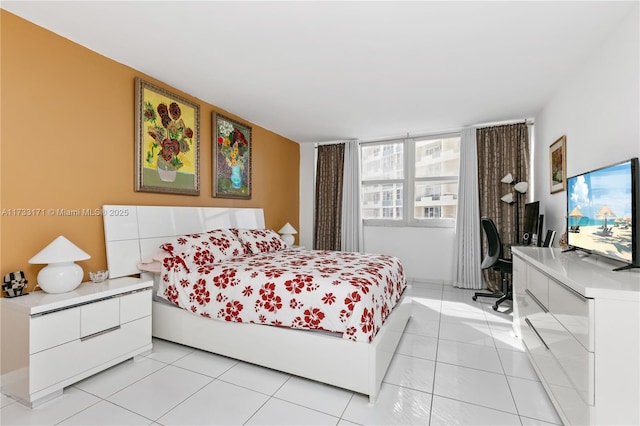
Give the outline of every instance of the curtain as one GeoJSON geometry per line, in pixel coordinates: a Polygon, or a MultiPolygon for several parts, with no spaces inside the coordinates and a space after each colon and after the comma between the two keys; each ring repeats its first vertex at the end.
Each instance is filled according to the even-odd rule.
{"type": "Polygon", "coordinates": [[[361,183],[360,172],[360,149],[358,140],[347,141],[344,146],[344,168],[343,173],[344,177],[343,188],[342,211],[342,230],[341,234],[342,250],[350,252],[358,252],[362,246],[361,237],[362,239],[360,204],[360,187],[361,183]]]}
{"type": "Polygon", "coordinates": [[[314,249],[321,250],[341,250],[341,234],[343,187],[344,160],[345,144],[318,145],[317,152],[315,204],[314,237],[314,249]]]}
{"type": "MultiPolygon", "coordinates": [[[[529,144],[528,129],[526,123],[514,124],[476,129],[478,156],[478,175],[480,215],[489,217],[494,220],[502,241],[505,257],[510,257],[509,246],[519,241],[515,228],[516,215],[519,215],[519,223],[523,224],[525,197],[516,192],[511,184],[502,183],[501,179],[510,172],[516,182],[529,181],[529,144]],[[501,197],[510,192],[514,193],[514,197],[519,197],[519,203],[509,204],[501,201],[501,197]]],[[[489,270],[485,272],[488,288],[493,291],[498,291],[501,287],[499,272],[489,270]]],[[[486,253],[486,239],[483,238],[482,253],[486,253]]]]}
{"type": "Polygon", "coordinates": [[[461,135],[460,150],[459,196],[456,223],[456,232],[454,244],[454,286],[469,289],[481,289],[485,287],[483,275],[481,269],[481,234],[478,186],[478,164],[475,128],[464,128],[461,135]]]}

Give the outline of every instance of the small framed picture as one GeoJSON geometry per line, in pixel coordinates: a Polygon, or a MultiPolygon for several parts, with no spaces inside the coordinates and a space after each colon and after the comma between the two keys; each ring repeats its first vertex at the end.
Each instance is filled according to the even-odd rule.
{"type": "Polygon", "coordinates": [[[252,127],[219,114],[213,113],[213,147],[212,151],[214,168],[213,173],[213,197],[226,198],[251,199],[252,127]]]}
{"type": "Polygon", "coordinates": [[[550,192],[554,193],[566,190],[566,136],[564,135],[551,144],[549,149],[550,159],[550,192]]]}
{"type": "Polygon", "coordinates": [[[199,195],[200,176],[199,163],[199,105],[155,85],[136,77],[135,82],[136,122],[136,154],[135,191],[192,195],[199,195]]]}

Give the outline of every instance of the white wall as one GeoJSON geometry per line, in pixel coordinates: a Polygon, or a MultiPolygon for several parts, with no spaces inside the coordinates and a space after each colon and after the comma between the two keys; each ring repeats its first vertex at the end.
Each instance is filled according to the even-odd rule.
{"type": "Polygon", "coordinates": [[[544,224],[546,229],[555,229],[559,235],[565,230],[566,200],[566,191],[550,194],[549,185],[549,146],[562,135],[566,135],[566,157],[567,177],[634,157],[640,157],[640,111],[639,107],[640,79],[639,10],[637,4],[633,13],[628,15],[600,46],[594,46],[593,52],[583,67],[576,72],[535,117],[535,131],[536,143],[534,155],[535,186],[533,199],[540,201],[541,213],[545,214],[544,224]]]}
{"type": "Polygon", "coordinates": [[[370,226],[364,228],[364,248],[366,252],[388,254],[396,256],[402,260],[406,276],[411,279],[415,279],[427,281],[444,281],[448,283],[452,281],[455,228],[388,227],[370,226]]]}

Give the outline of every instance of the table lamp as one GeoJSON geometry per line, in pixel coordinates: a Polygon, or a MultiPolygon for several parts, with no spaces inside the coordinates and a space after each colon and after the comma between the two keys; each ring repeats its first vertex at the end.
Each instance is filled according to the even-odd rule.
{"type": "Polygon", "coordinates": [[[63,236],[59,236],[52,242],[29,260],[30,264],[48,264],[37,274],[37,282],[39,287],[44,291],[48,293],[63,293],[74,290],[82,281],[84,274],[83,269],[73,261],[77,261],[90,259],[91,256],[79,248],[63,236]]]}
{"type": "Polygon", "coordinates": [[[287,222],[278,232],[281,236],[283,241],[287,244],[288,248],[292,246],[294,242],[294,238],[293,234],[297,234],[296,230],[291,224],[287,222]]]}

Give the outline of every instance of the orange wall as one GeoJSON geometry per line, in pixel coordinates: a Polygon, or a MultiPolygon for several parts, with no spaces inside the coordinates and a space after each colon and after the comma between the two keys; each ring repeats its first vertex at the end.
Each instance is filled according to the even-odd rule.
{"type": "Polygon", "coordinates": [[[166,85],[131,68],[109,59],[1,9],[0,200],[3,213],[0,219],[0,274],[21,270],[26,272],[30,291],[35,287],[37,272],[45,265],[29,265],[28,260],[59,235],[64,235],[93,257],[80,263],[88,278],[88,272],[106,268],[102,217],[67,217],[47,214],[28,217],[13,215],[12,209],[95,209],[107,204],[172,205],[189,206],[264,207],[267,227],[278,230],[286,221],[299,228],[299,145],[294,142],[166,85]],[[134,80],[137,76],[200,104],[200,196],[176,195],[134,192],[134,80]],[[253,143],[252,200],[212,199],[212,114],[215,110],[252,126],[253,143]]]}

